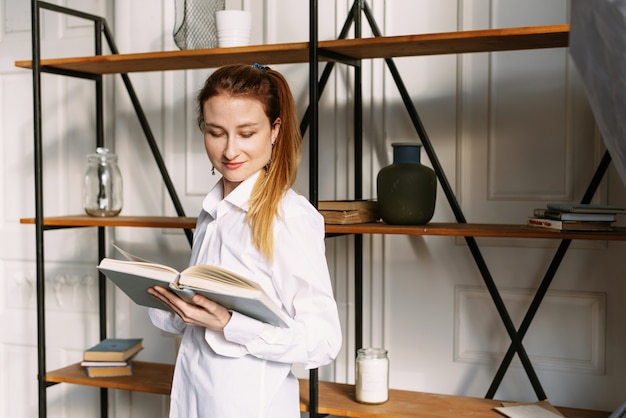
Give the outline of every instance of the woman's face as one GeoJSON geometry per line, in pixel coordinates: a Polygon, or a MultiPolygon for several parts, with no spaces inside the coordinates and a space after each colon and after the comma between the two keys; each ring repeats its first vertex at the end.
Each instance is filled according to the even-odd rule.
{"type": "Polygon", "coordinates": [[[228,195],[236,186],[247,178],[261,169],[270,161],[272,146],[278,134],[280,127],[280,118],[271,124],[264,111],[262,103],[258,100],[244,97],[221,94],[208,99],[203,106],[205,147],[209,158],[216,170],[222,174],[224,185],[224,197],[228,195]]]}

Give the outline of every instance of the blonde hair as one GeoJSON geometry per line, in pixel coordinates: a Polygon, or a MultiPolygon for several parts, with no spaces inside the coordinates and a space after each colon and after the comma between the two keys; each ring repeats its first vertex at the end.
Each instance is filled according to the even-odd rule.
{"type": "Polygon", "coordinates": [[[201,130],[204,122],[203,105],[211,97],[222,94],[252,98],[262,103],[271,126],[279,119],[281,121],[278,135],[272,148],[271,161],[267,167],[266,175],[260,175],[252,190],[247,220],[250,226],[253,243],[268,259],[272,259],[274,246],[273,225],[277,216],[280,202],[285,193],[295,182],[301,157],[301,138],[294,99],[288,84],[284,77],[277,71],[258,65],[233,64],[221,67],[209,76],[197,97],[198,111],[198,124],[201,130]]]}

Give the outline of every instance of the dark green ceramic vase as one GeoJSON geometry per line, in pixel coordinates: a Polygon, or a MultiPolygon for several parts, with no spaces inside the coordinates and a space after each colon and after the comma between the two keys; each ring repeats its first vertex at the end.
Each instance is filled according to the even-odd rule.
{"type": "Polygon", "coordinates": [[[428,223],[433,216],[435,207],[437,183],[435,171],[421,164],[420,159],[421,145],[412,143],[393,143],[393,163],[381,169],[377,177],[377,188],[378,208],[381,218],[385,223],[397,225],[420,225],[428,223]]]}

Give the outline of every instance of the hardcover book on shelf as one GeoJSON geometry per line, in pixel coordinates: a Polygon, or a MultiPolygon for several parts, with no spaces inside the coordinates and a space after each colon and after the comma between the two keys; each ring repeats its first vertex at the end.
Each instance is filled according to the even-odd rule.
{"type": "Polygon", "coordinates": [[[323,200],[318,202],[318,210],[323,211],[347,211],[363,209],[370,210],[377,210],[378,204],[376,200],[366,199],[368,200],[323,200]]]}
{"type": "Polygon", "coordinates": [[[123,361],[92,361],[84,360],[79,364],[83,367],[120,367],[127,366],[130,362],[130,358],[129,360],[123,361]]]}
{"type": "Polygon", "coordinates": [[[105,377],[128,376],[132,376],[132,363],[128,363],[127,365],[121,366],[89,366],[85,368],[87,376],[92,378],[99,377],[105,377]]]}
{"type": "Polygon", "coordinates": [[[554,210],[564,212],[587,213],[599,213],[622,214],[626,214],[626,208],[623,208],[609,205],[595,204],[564,203],[562,202],[551,202],[547,204],[547,209],[554,210]]]}
{"type": "Polygon", "coordinates": [[[543,208],[538,208],[534,210],[534,217],[540,218],[569,221],[584,221],[607,222],[614,222],[616,219],[616,213],[598,213],[576,212],[565,212],[543,208]]]}
{"type": "Polygon", "coordinates": [[[148,288],[155,286],[167,287],[188,302],[197,292],[227,308],[259,320],[276,326],[287,327],[287,316],[269,297],[258,284],[230,271],[217,266],[203,265],[197,265],[189,267],[181,272],[169,266],[143,260],[117,248],[130,260],[122,260],[103,258],[97,269],[104,274],[118,287],[136,303],[143,306],[164,309],[169,309],[148,293],[148,288]]]}
{"type": "Polygon", "coordinates": [[[132,357],[143,348],[142,344],[143,340],[142,338],[130,338],[126,339],[118,338],[107,338],[84,351],[83,358],[84,361],[126,361],[132,357]]]}
{"type": "Polygon", "coordinates": [[[371,222],[381,219],[377,209],[378,202],[374,200],[337,200],[335,201],[318,201],[318,209],[324,218],[325,224],[353,224],[371,222]]]}
{"type": "Polygon", "coordinates": [[[339,224],[341,225],[374,222],[381,218],[376,210],[362,209],[357,209],[355,210],[320,210],[326,224],[339,224]]]}
{"type": "Polygon", "coordinates": [[[574,221],[564,221],[541,218],[536,218],[532,217],[528,219],[527,224],[531,226],[546,228],[563,231],[611,231],[612,229],[611,222],[574,221]]]}

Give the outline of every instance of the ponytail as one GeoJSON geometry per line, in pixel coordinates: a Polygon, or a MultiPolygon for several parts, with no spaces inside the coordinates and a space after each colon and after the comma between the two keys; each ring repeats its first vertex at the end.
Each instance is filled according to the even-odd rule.
{"type": "Polygon", "coordinates": [[[278,206],[284,194],[295,182],[301,157],[301,138],[296,111],[296,107],[291,91],[287,82],[279,72],[268,69],[267,74],[275,82],[279,106],[281,124],[278,135],[272,150],[271,163],[267,169],[266,175],[259,176],[251,195],[248,219],[252,232],[253,243],[264,254],[271,259],[274,247],[273,232],[273,223],[278,214],[278,206]]]}

